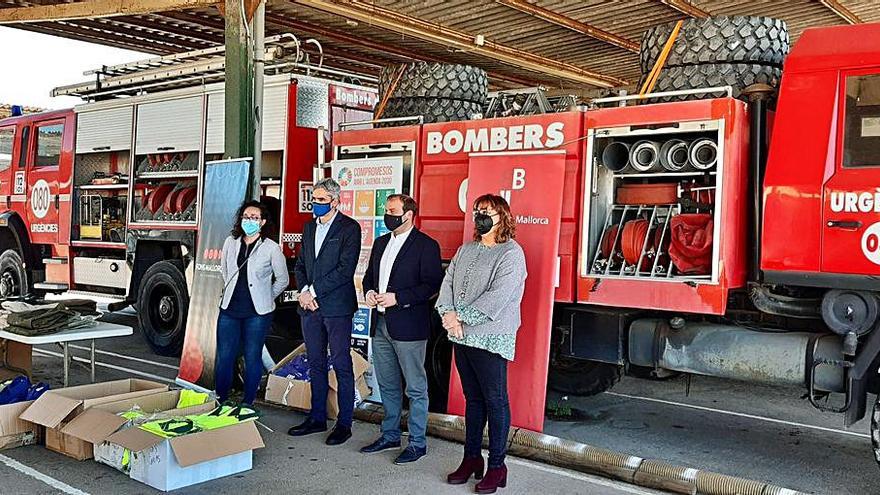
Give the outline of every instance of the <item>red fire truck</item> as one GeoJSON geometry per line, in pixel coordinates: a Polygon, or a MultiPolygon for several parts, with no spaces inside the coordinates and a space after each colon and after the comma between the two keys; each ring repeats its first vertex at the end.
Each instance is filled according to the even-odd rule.
{"type": "MultiPolygon", "coordinates": [[[[402,155],[411,184],[404,186],[420,203],[419,227],[440,242],[444,258],[450,259],[462,241],[470,154],[554,149],[566,151],[565,185],[561,191],[543,191],[548,197],[561,195],[563,203],[550,376],[551,385],[567,393],[594,394],[612,387],[626,367],[639,374],[691,373],[761,383],[805,386],[814,407],[845,413],[847,426],[865,416],[867,392],[880,393],[880,334],[877,330],[880,259],[880,196],[872,178],[880,168],[880,52],[862,41],[880,37],[880,24],[806,30],[787,59],[774,110],[757,90],[751,104],[731,97],[695,98],[719,88],[672,92],[659,96],[686,100],[638,105],[632,96],[595,100],[590,108],[563,113],[341,131],[333,135],[334,156],[338,161],[402,155]]],[[[443,385],[448,373],[449,355],[443,352],[442,330],[432,344],[434,385],[443,385]]]]}
{"type": "MultiPolygon", "coordinates": [[[[0,125],[0,299],[31,293],[66,293],[113,299],[111,310],[136,305],[140,328],[149,345],[159,354],[179,354],[184,336],[199,224],[198,211],[205,162],[224,157],[224,94],[221,50],[205,50],[99,69],[96,81],[55,89],[55,95],[77,95],[89,101],[72,109],[3,119],[0,125]]],[[[273,74],[271,63],[264,82],[261,180],[262,196],[274,212],[274,235],[290,255],[303,223],[310,218],[310,188],[315,167],[328,157],[330,131],[344,121],[370,118],[377,92],[346,73],[304,63],[298,52],[292,59],[275,59],[274,66],[284,73],[273,74]]]]}

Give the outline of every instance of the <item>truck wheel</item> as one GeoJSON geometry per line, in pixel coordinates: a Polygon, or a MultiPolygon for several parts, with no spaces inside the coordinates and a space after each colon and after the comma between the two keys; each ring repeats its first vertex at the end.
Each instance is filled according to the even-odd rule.
{"type": "Polygon", "coordinates": [[[149,346],[159,355],[170,356],[180,355],[182,349],[186,327],[186,317],[188,312],[189,298],[185,277],[179,267],[172,262],[162,261],[151,266],[143,276],[138,293],[138,316],[140,328],[149,346]]]}
{"type": "MultiPolygon", "coordinates": [[[[785,21],[768,17],[744,16],[720,16],[701,19],[691,19],[684,22],[675,41],[666,61],[665,67],[720,63],[743,63],[769,65],[781,67],[790,47],[789,37],[785,21]]],[[[642,36],[640,54],[640,65],[643,73],[650,73],[676,23],[672,22],[648,29],[642,36]]]]}
{"type": "MultiPolygon", "coordinates": [[[[731,86],[733,90],[733,98],[740,98],[743,89],[755,83],[763,83],[775,88],[779,85],[782,73],[781,69],[765,65],[749,64],[736,64],[719,63],[665,68],[661,73],[653,91],[657,92],[725,86],[731,86]]],[[[716,94],[668,96],[659,98],[661,102],[678,101],[709,96],[719,97],[724,94],[720,92],[716,94]]]]}
{"type": "Polygon", "coordinates": [[[0,299],[7,299],[22,296],[29,292],[29,278],[22,259],[20,255],[13,249],[8,249],[0,255],[0,299]]]}
{"type": "MultiPolygon", "coordinates": [[[[424,116],[424,123],[433,123],[459,121],[472,119],[474,115],[482,113],[482,104],[464,100],[441,98],[391,98],[387,103],[384,111],[380,118],[408,117],[419,116],[424,116]]],[[[380,123],[379,127],[387,127],[401,125],[411,125],[411,122],[380,123]]]]}
{"type": "Polygon", "coordinates": [[[595,395],[608,390],[620,380],[623,370],[622,366],[592,361],[582,360],[557,355],[551,362],[548,378],[549,387],[557,392],[581,396],[588,396],[595,395]]]}
{"type": "Polygon", "coordinates": [[[439,316],[432,315],[432,332],[427,344],[425,364],[429,388],[429,407],[432,412],[445,413],[448,400],[452,355],[452,343],[448,340],[446,331],[442,327],[439,316]]]}
{"type": "MultiPolygon", "coordinates": [[[[488,93],[488,78],[485,70],[475,67],[458,64],[449,64],[426,62],[418,62],[407,65],[392,95],[395,98],[439,98],[470,101],[481,105],[485,103],[488,93]]],[[[379,94],[383,96],[399,74],[400,64],[383,67],[379,81],[379,94]]]]}
{"type": "Polygon", "coordinates": [[[875,460],[880,465],[880,397],[878,397],[873,406],[870,428],[871,441],[875,460]]]}

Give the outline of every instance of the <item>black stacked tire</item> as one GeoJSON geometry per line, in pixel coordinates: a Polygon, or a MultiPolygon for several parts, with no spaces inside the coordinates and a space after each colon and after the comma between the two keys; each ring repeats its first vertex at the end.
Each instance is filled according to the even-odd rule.
{"type": "MultiPolygon", "coordinates": [[[[383,113],[376,116],[381,119],[422,116],[425,123],[451,122],[470,119],[481,112],[488,96],[488,79],[485,70],[465,65],[419,62],[402,66],[404,71],[386,104],[383,113]]],[[[401,64],[385,67],[380,75],[379,88],[381,101],[400,73],[401,64]]],[[[378,124],[382,127],[398,125],[410,125],[414,122],[387,122],[378,124]]]]}
{"type": "MultiPolygon", "coordinates": [[[[415,97],[413,98],[393,98],[389,100],[381,117],[385,118],[422,116],[425,123],[432,123],[458,121],[471,119],[475,114],[479,114],[482,110],[482,104],[463,100],[440,98],[425,98],[415,97]]],[[[413,122],[405,122],[401,123],[393,122],[391,123],[380,123],[380,125],[409,125],[413,122]]]]}
{"type": "MultiPolygon", "coordinates": [[[[789,37],[785,21],[768,17],[744,16],[719,16],[700,19],[691,19],[684,22],[665,63],[665,67],[672,67],[705,64],[728,63],[759,64],[781,67],[790,47],[789,37]]],[[[674,22],[651,28],[644,33],[641,42],[640,60],[642,73],[649,73],[653,67],[675,24],[674,22]]]]}
{"type": "MultiPolygon", "coordinates": [[[[782,70],[778,68],[764,65],[750,64],[729,64],[719,63],[665,68],[658,80],[653,92],[660,92],[700,88],[728,86],[732,88],[734,98],[741,98],[743,89],[755,83],[763,83],[775,88],[780,84],[782,70]]],[[[659,101],[678,101],[687,99],[693,95],[660,97],[659,101]]],[[[700,95],[704,96],[720,97],[725,96],[723,92],[715,94],[700,95]]]]}
{"type": "MultiPolygon", "coordinates": [[[[743,16],[721,16],[702,19],[691,19],[684,22],[655,85],[652,92],[660,92],[726,86],[732,87],[734,98],[742,98],[742,91],[751,84],[762,83],[777,87],[781,79],[782,66],[790,47],[787,29],[783,21],[767,17],[743,16]]],[[[640,59],[643,74],[648,74],[652,69],[676,23],[669,23],[649,29],[642,37],[640,59]]],[[[664,97],[658,101],[673,101],[724,95],[721,93],[664,97]]]]}
{"type": "MultiPolygon", "coordinates": [[[[396,98],[438,98],[469,101],[482,104],[486,101],[488,90],[488,82],[487,73],[482,69],[466,65],[418,62],[405,65],[404,73],[401,78],[391,97],[396,98]]],[[[382,70],[379,81],[379,91],[381,95],[385,94],[398,75],[400,65],[387,66],[382,70]]]]}

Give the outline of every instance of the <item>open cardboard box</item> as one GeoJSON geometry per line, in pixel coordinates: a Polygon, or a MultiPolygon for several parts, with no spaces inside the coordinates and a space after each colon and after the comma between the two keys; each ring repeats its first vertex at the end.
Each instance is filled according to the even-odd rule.
{"type": "Polygon", "coordinates": [[[62,428],[62,433],[93,444],[95,460],[124,472],[128,472],[123,463],[124,449],[105,440],[128,422],[117,414],[137,408],[154,419],[178,417],[209,412],[219,405],[215,400],[209,400],[204,404],[183,408],[177,408],[181,393],[179,389],[95,406],[82,413],[62,428]]]}
{"type": "Polygon", "coordinates": [[[254,420],[234,425],[166,439],[138,428],[123,429],[109,436],[106,443],[131,452],[130,473],[131,478],[162,491],[169,491],[226,476],[250,470],[253,462],[253,449],[265,447],[254,420]]]}
{"type": "Polygon", "coordinates": [[[69,435],[62,431],[65,426],[84,411],[98,405],[149,395],[168,390],[168,386],[155,382],[137,379],[120,380],[66,388],[47,391],[21,414],[20,419],[46,427],[46,448],[79,460],[90,459],[93,455],[92,443],[69,435]]]}
{"type": "MultiPolygon", "coordinates": [[[[311,409],[311,392],[310,383],[306,381],[290,379],[275,375],[275,371],[284,366],[297,356],[306,352],[305,344],[302,344],[293,351],[280,362],[276,366],[269,375],[265,397],[266,401],[280,404],[307,411],[311,409]]],[[[370,390],[365,381],[364,374],[369,368],[369,362],[353,349],[351,353],[355,382],[356,394],[362,399],[370,396],[370,390]]],[[[338,416],[339,409],[337,396],[338,384],[335,370],[330,370],[328,377],[330,390],[328,394],[327,403],[328,419],[334,419],[338,416]]]]}
{"type": "Polygon", "coordinates": [[[21,420],[19,417],[26,409],[32,405],[34,401],[16,403],[0,406],[0,450],[4,450],[22,446],[35,444],[39,442],[40,438],[40,428],[32,422],[21,420]]]}

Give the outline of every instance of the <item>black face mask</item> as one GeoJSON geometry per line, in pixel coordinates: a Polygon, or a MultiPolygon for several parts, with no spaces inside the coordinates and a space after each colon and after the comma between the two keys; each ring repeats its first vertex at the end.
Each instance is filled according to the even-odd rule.
{"type": "Polygon", "coordinates": [[[403,215],[397,216],[385,213],[384,218],[384,223],[387,229],[394,231],[405,223],[403,215]]]}
{"type": "Polygon", "coordinates": [[[494,226],[494,222],[492,216],[482,213],[476,213],[474,217],[475,227],[477,231],[480,235],[484,235],[488,233],[494,226]]]}

